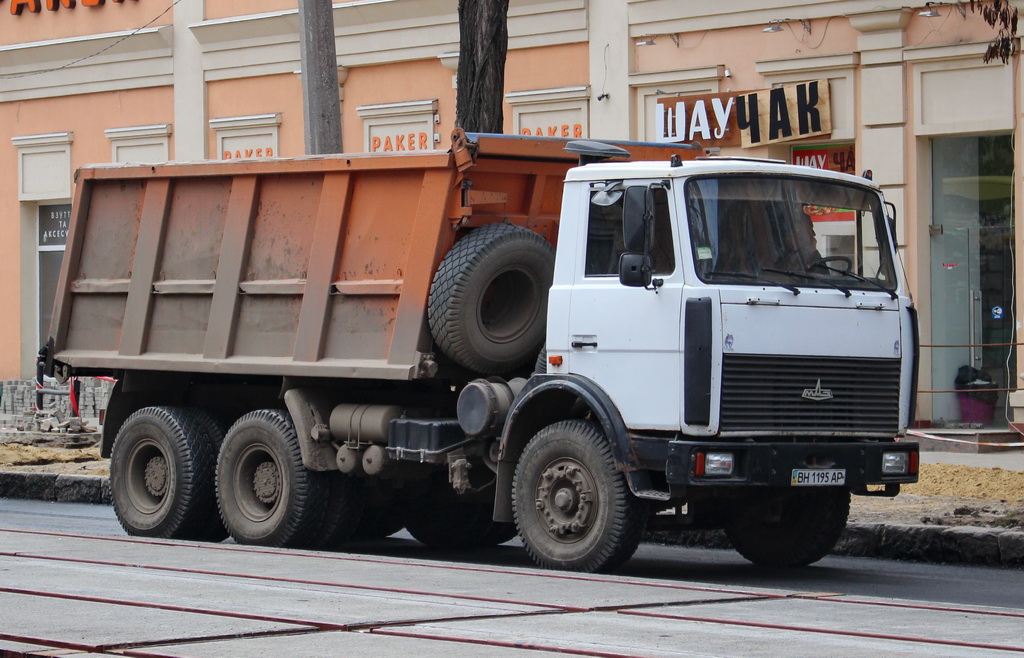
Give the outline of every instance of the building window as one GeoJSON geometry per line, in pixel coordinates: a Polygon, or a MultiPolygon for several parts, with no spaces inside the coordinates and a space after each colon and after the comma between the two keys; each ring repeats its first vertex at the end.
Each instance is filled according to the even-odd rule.
{"type": "Polygon", "coordinates": [[[1014,161],[1013,140],[1010,134],[936,137],[932,141],[932,213],[930,230],[931,270],[931,343],[940,347],[931,348],[932,386],[932,422],[937,425],[970,428],[981,427],[1007,427],[1003,412],[1006,392],[998,389],[1015,388],[1017,338],[1015,324],[1013,180],[1014,161]]]}
{"type": "Polygon", "coordinates": [[[71,145],[74,133],[68,132],[15,137],[11,139],[18,152],[19,201],[46,201],[71,198],[71,145]]]}
{"type": "Polygon", "coordinates": [[[648,141],[658,141],[658,106],[662,98],[668,95],[703,94],[719,93],[720,82],[725,76],[725,65],[717,65],[666,72],[646,73],[630,73],[629,84],[635,96],[636,102],[635,116],[637,124],[632,132],[636,139],[648,141]]]}
{"type": "Polygon", "coordinates": [[[437,114],[438,104],[437,100],[414,101],[357,107],[357,114],[363,120],[364,152],[399,152],[432,150],[440,140],[440,135],[435,132],[435,125],[439,119],[437,114]]]}
{"type": "Polygon", "coordinates": [[[109,129],[104,132],[111,143],[111,161],[121,163],[135,162],[140,163],[164,162],[169,160],[169,136],[171,132],[170,124],[116,128],[109,129]]]}
{"type": "Polygon", "coordinates": [[[585,86],[514,92],[505,95],[505,100],[513,109],[513,129],[515,134],[550,137],[573,138],[584,138],[589,136],[588,111],[589,87],[585,86]]]}
{"type": "Polygon", "coordinates": [[[221,160],[263,158],[280,156],[278,144],[281,113],[213,119],[208,122],[217,135],[217,151],[221,160]]]}
{"type": "MultiPolygon", "coordinates": [[[[830,99],[829,107],[832,140],[853,140],[856,131],[854,86],[855,72],[860,61],[859,56],[852,53],[840,54],[813,56],[802,55],[794,58],[758,61],[756,65],[757,72],[763,76],[766,88],[801,82],[827,79],[830,99]]],[[[872,110],[876,105],[890,113],[898,107],[897,115],[902,116],[902,99],[896,98],[883,103],[872,104],[872,110]]],[[[877,75],[878,68],[861,70],[865,76],[877,75]]],[[[900,119],[888,116],[882,123],[898,123],[900,119]]]]}
{"type": "Polygon", "coordinates": [[[37,250],[38,302],[38,340],[34,343],[40,346],[50,337],[50,325],[59,275],[65,248],[71,213],[71,204],[58,204],[54,205],[39,205],[38,210],[37,250]]]}
{"type": "Polygon", "coordinates": [[[18,310],[22,319],[21,361],[24,374],[33,372],[36,352],[49,335],[49,326],[70,216],[70,201],[72,193],[71,145],[73,141],[73,132],[62,132],[13,137],[11,141],[18,154],[18,199],[21,203],[21,251],[31,265],[22,269],[20,285],[21,303],[18,310]]]}

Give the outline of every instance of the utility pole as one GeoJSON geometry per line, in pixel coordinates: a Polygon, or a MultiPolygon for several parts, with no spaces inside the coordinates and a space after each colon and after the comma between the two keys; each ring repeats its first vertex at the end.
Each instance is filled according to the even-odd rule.
{"type": "Polygon", "coordinates": [[[332,0],[298,0],[300,36],[301,74],[303,97],[305,136],[305,153],[310,154],[342,153],[340,104],[332,0]]]}

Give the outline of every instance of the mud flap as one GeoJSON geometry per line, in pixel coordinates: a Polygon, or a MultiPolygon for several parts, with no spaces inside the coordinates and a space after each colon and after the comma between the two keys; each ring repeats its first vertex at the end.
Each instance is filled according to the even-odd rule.
{"type": "Polygon", "coordinates": [[[320,391],[307,389],[290,389],[284,393],[284,400],[293,422],[299,443],[303,465],[314,471],[322,471],[337,470],[336,451],[329,441],[328,422],[332,408],[332,402],[327,394],[320,391]]]}

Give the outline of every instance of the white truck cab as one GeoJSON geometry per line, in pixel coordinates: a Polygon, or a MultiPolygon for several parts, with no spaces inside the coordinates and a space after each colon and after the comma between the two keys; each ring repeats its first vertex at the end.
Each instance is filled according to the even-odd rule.
{"type": "Polygon", "coordinates": [[[853,176],[774,162],[715,158],[678,163],[598,163],[570,170],[566,180],[553,287],[550,294],[547,345],[550,373],[572,373],[593,379],[610,395],[629,429],[675,431],[691,436],[802,435],[891,437],[904,431],[910,418],[914,346],[912,304],[895,253],[893,238],[880,190],[871,181],[853,176]],[[646,244],[626,245],[621,227],[632,196],[651,216],[646,244]],[[640,290],[620,282],[620,260],[638,252],[649,254],[649,274],[640,290]],[[900,398],[882,392],[902,390],[900,398]]]}
{"type": "Polygon", "coordinates": [[[917,481],[918,445],[900,440],[911,420],[917,356],[916,316],[897,256],[894,227],[879,188],[868,179],[771,161],[706,157],[684,162],[675,158],[665,162],[599,162],[570,169],[566,177],[548,314],[546,372],[532,377],[515,400],[502,436],[495,519],[515,519],[528,550],[541,563],[566,568],[606,568],[630,550],[636,498],[655,511],[647,528],[723,528],[737,551],[756,563],[774,566],[808,565],[833,548],[846,524],[851,494],[895,496],[901,483],[917,481]],[[633,498],[627,500],[599,479],[602,441],[610,443],[614,471],[623,474],[633,498]],[[577,419],[555,424],[552,410],[574,404],[577,419]]]}

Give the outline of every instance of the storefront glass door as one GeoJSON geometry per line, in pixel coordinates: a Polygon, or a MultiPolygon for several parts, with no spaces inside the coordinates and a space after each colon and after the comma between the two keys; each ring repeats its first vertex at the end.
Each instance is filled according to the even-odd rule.
{"type": "Polygon", "coordinates": [[[41,347],[47,340],[50,335],[50,325],[60,270],[65,248],[71,212],[71,204],[41,205],[38,210],[37,270],[38,280],[38,336],[35,344],[41,347]]]}
{"type": "Polygon", "coordinates": [[[983,428],[1006,427],[1005,410],[1006,392],[991,390],[1011,388],[1015,385],[1016,351],[1009,343],[1015,342],[1013,277],[1014,273],[1012,193],[1012,145],[1010,135],[937,138],[932,142],[932,156],[931,293],[932,348],[931,389],[938,392],[932,393],[932,421],[935,426],[983,428]]]}

